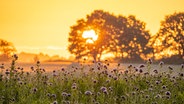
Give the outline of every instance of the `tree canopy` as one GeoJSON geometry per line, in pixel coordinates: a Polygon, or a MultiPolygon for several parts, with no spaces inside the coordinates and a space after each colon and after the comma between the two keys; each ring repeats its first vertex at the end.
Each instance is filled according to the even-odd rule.
{"type": "Polygon", "coordinates": [[[157,59],[166,57],[164,58],[171,57],[171,56],[178,57],[180,59],[184,59],[184,13],[182,12],[178,13],[176,13],[169,15],[166,16],[164,21],[161,22],[161,25],[159,30],[157,34],[152,37],[151,41],[151,45],[154,49],[155,58],[157,59]],[[163,57],[160,57],[161,56],[163,57]]]}
{"type": "Polygon", "coordinates": [[[123,58],[125,58],[129,60],[135,60],[137,61],[143,59],[141,58],[146,58],[146,54],[150,52],[147,52],[148,49],[147,44],[150,38],[150,34],[148,30],[145,29],[145,27],[146,23],[143,22],[135,18],[137,17],[130,15],[127,19],[126,25],[123,27],[122,28],[122,32],[118,38],[119,41],[118,46],[120,46],[120,52],[123,58]]]}
{"type": "Polygon", "coordinates": [[[156,35],[151,35],[147,29],[146,31],[146,23],[138,19],[134,15],[130,15],[127,17],[120,15],[116,16],[102,10],[95,10],[90,14],[86,16],[86,18],[78,20],[75,25],[71,26],[71,30],[69,34],[69,44],[68,48],[69,52],[75,55],[77,59],[84,57],[91,57],[98,62],[101,58],[102,54],[112,53],[116,59],[124,60],[134,61],[141,61],[148,58],[152,57],[157,60],[160,59],[167,58],[167,59],[171,57],[178,58],[182,60],[184,59],[184,14],[183,12],[171,14],[166,16],[165,20],[161,21],[161,25],[159,30],[156,35]],[[90,33],[85,35],[89,38],[83,37],[85,32],[94,30],[95,37],[90,37],[90,33]]]}
{"type": "Polygon", "coordinates": [[[78,59],[85,56],[93,57],[94,60],[100,60],[102,53],[106,53],[107,52],[109,48],[108,46],[110,46],[113,40],[112,38],[114,34],[113,33],[113,24],[111,23],[107,23],[111,20],[109,19],[114,19],[115,21],[115,17],[107,12],[104,12],[100,10],[98,11],[94,11],[92,14],[88,15],[87,16],[87,20],[81,19],[77,21],[77,25],[75,25],[71,27],[71,31],[69,34],[69,46],[68,48],[71,53],[76,55],[77,60],[78,59]],[[85,38],[82,37],[83,32],[86,31],[93,29],[98,36],[97,40],[94,41],[94,43],[87,43],[85,38]]]}
{"type": "Polygon", "coordinates": [[[5,40],[1,39],[0,40],[0,61],[3,61],[1,60],[6,61],[10,58],[13,53],[13,52],[17,51],[16,50],[12,43],[9,42],[5,40]]]}
{"type": "Polygon", "coordinates": [[[131,16],[127,17],[123,16],[116,16],[107,12],[105,12],[101,10],[95,10],[94,12],[89,15],[87,15],[86,19],[82,19],[78,20],[76,25],[72,26],[71,27],[71,31],[69,34],[69,44],[68,48],[70,52],[70,53],[75,54],[77,59],[78,59],[85,56],[89,56],[93,57],[94,60],[100,60],[102,54],[109,53],[114,53],[120,58],[125,58],[136,59],[134,58],[141,59],[139,54],[144,54],[144,50],[146,50],[146,45],[150,37],[149,31],[145,30],[145,23],[141,21],[136,19],[135,16],[131,16]],[[92,43],[87,43],[85,38],[82,37],[84,31],[89,30],[93,29],[98,36],[97,40],[96,40],[92,43]]]}

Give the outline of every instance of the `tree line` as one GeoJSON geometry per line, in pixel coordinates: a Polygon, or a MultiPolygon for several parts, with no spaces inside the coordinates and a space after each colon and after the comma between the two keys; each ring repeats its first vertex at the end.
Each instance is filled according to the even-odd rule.
{"type": "Polygon", "coordinates": [[[74,25],[70,27],[70,31],[68,41],[69,42],[68,49],[70,53],[75,55],[76,59],[80,59],[84,57],[90,57],[99,62],[103,54],[113,53],[114,59],[119,61],[130,62],[140,62],[145,60],[149,58],[156,60],[165,60],[169,62],[174,62],[179,61],[177,62],[183,63],[184,57],[184,12],[175,13],[170,15],[167,15],[163,21],[161,21],[160,28],[156,34],[152,35],[146,28],[146,23],[138,19],[134,15],[124,16],[120,15],[116,16],[108,12],[101,10],[96,10],[89,14],[85,18],[79,19],[74,25]],[[93,29],[98,36],[98,39],[94,41],[94,43],[86,43],[87,38],[82,37],[83,31],[93,29]]]}
{"type": "Polygon", "coordinates": [[[16,53],[16,49],[12,43],[2,39],[0,39],[0,61],[9,61],[10,59],[10,58],[15,51],[16,53]]]}
{"type": "MultiPolygon", "coordinates": [[[[150,34],[149,30],[146,29],[146,23],[138,19],[134,15],[124,16],[120,15],[116,16],[108,12],[101,10],[96,10],[89,14],[85,18],[79,19],[71,28],[69,34],[68,43],[69,41],[68,49],[70,53],[75,55],[76,59],[80,59],[84,57],[90,57],[96,61],[100,61],[103,54],[107,54],[110,53],[114,55],[114,60],[125,62],[141,62],[151,57],[154,60],[161,60],[170,63],[184,63],[184,12],[175,13],[165,16],[165,20],[161,21],[160,28],[156,34],[150,34]],[[86,43],[87,38],[82,37],[83,32],[87,30],[93,29],[98,36],[97,40],[94,41],[94,43],[86,43]]],[[[5,61],[9,60],[11,56],[16,50],[12,43],[2,39],[0,39],[0,61],[5,61]]]]}

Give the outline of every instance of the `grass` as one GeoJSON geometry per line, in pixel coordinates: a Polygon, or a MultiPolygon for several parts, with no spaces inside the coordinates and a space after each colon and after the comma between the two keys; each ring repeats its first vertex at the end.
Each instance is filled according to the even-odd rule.
{"type": "Polygon", "coordinates": [[[89,64],[83,63],[66,68],[61,68],[61,70],[56,70],[52,72],[46,72],[41,66],[40,62],[38,61],[35,66],[31,67],[29,72],[25,72],[22,68],[16,66],[16,62],[18,58],[15,54],[10,67],[11,68],[5,69],[3,63],[0,68],[1,72],[0,81],[0,103],[3,104],[184,104],[184,79],[183,75],[184,65],[182,64],[177,72],[172,67],[168,66],[168,68],[163,69],[163,64],[159,64],[157,68],[155,69],[151,67],[152,63],[150,59],[146,64],[142,64],[137,67],[130,65],[125,68],[120,68],[121,64],[116,65],[112,69],[107,61],[103,63],[95,63],[89,64]]]}

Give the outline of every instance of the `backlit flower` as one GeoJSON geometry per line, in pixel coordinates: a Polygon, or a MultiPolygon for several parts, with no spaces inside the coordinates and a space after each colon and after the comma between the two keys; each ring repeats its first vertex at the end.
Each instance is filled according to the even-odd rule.
{"type": "Polygon", "coordinates": [[[90,91],[85,91],[85,95],[92,95],[92,92],[90,91]]]}

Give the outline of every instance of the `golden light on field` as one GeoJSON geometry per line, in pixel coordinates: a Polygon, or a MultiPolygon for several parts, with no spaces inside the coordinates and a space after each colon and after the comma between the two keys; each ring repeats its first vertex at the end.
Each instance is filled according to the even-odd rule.
{"type": "Polygon", "coordinates": [[[83,32],[82,37],[86,39],[86,43],[93,43],[98,39],[98,35],[96,33],[92,28],[91,30],[87,30],[83,32]]]}
{"type": "MultiPolygon", "coordinates": [[[[110,13],[112,13],[117,16],[120,15],[127,16],[131,15],[135,15],[137,18],[146,23],[146,28],[154,35],[158,30],[160,26],[160,21],[163,20],[165,15],[171,14],[175,12],[184,11],[184,0],[140,0],[0,0],[0,38],[8,41],[13,43],[16,48],[18,53],[23,52],[21,51],[32,53],[38,53],[42,52],[51,55],[57,54],[64,57],[68,57],[72,54],[70,54],[67,49],[68,43],[68,34],[70,31],[69,27],[75,24],[78,19],[85,18],[87,14],[91,13],[95,10],[101,9],[110,13]]],[[[91,32],[84,32],[86,38],[86,42],[92,43],[99,38],[98,35],[94,35],[94,30],[91,30],[91,32]]]]}

